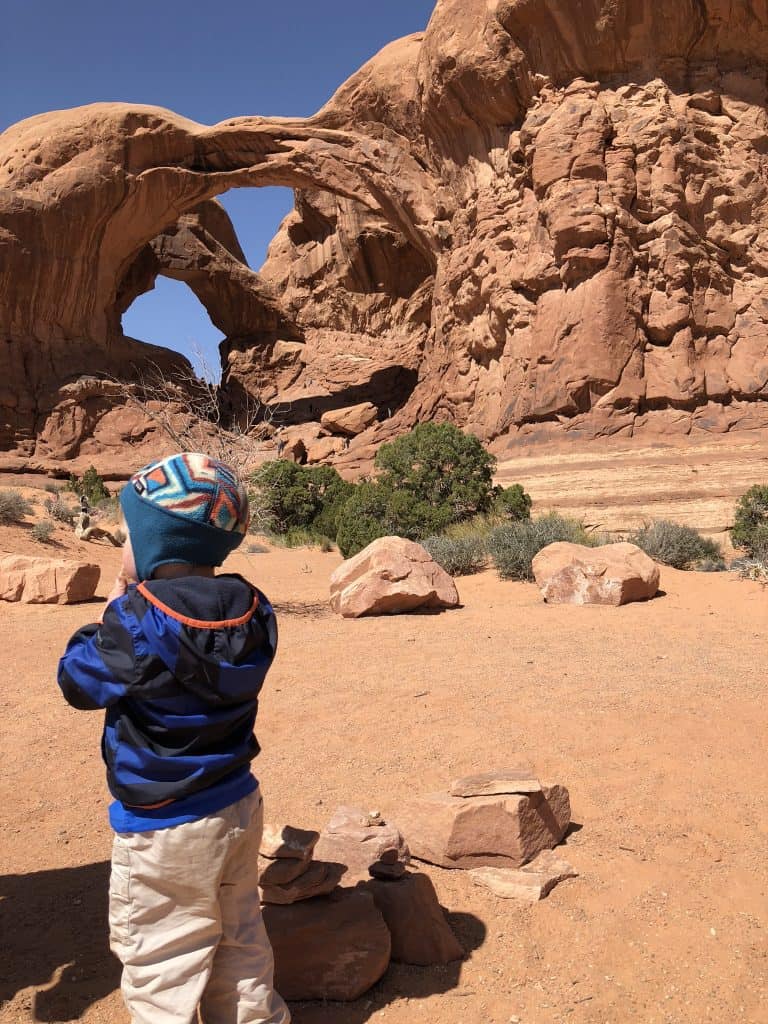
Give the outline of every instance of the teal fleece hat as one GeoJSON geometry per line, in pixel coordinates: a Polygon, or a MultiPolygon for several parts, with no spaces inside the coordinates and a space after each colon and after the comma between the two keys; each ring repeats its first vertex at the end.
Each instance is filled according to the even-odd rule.
{"type": "Polygon", "coordinates": [[[150,579],[159,565],[175,563],[218,567],[242,541],[250,524],[247,492],[233,469],[224,463],[200,453],[181,453],[152,463],[133,475],[121,492],[120,502],[130,534],[136,568],[140,580],[150,579]]]}

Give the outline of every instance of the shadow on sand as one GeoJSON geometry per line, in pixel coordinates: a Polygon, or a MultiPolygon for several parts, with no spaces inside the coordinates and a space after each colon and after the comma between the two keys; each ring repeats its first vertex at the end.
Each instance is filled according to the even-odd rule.
{"type": "MultiPolygon", "coordinates": [[[[23,989],[35,989],[30,1018],[44,1023],[78,1020],[90,1006],[119,988],[121,966],[109,951],[107,908],[110,863],[105,861],[87,865],[0,877],[0,929],[2,953],[0,972],[0,1007],[23,989]]],[[[403,999],[416,1000],[457,989],[463,964],[458,962],[444,966],[427,968],[392,964],[380,983],[355,1003],[299,1003],[292,1006],[294,1024],[363,1024],[381,1007],[403,999]]],[[[472,914],[456,913],[447,915],[468,956],[483,943],[487,931],[483,922],[472,914]]],[[[457,1021],[463,1016],[457,1004],[457,1021]]]]}

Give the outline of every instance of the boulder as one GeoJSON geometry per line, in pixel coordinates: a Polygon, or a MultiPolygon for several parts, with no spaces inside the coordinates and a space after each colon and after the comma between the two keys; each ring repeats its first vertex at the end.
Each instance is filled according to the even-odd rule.
{"type": "Polygon", "coordinates": [[[313,861],[296,879],[284,884],[264,884],[264,878],[261,879],[261,902],[268,904],[287,905],[331,893],[338,885],[346,871],[344,864],[313,861]]]}
{"type": "Polygon", "coordinates": [[[384,537],[375,541],[354,557],[341,564],[332,575],[330,584],[332,609],[346,618],[356,618],[368,615],[398,614],[421,609],[455,608],[459,605],[459,597],[454,581],[431,557],[425,549],[416,543],[397,537],[384,537]]]}
{"type": "Polygon", "coordinates": [[[471,797],[510,794],[536,793],[542,790],[541,784],[536,777],[531,765],[521,764],[511,768],[467,776],[453,781],[450,788],[451,795],[467,798],[471,797]]]}
{"type": "Polygon", "coordinates": [[[355,436],[371,426],[378,419],[378,412],[376,406],[369,402],[365,402],[351,407],[333,410],[324,413],[321,418],[321,423],[324,428],[332,433],[348,436],[355,436]]]}
{"type": "Polygon", "coordinates": [[[306,455],[308,463],[313,464],[323,463],[330,460],[336,455],[342,452],[344,448],[344,441],[338,437],[323,437],[312,443],[307,449],[306,455]]]}
{"type": "Polygon", "coordinates": [[[494,895],[507,899],[519,899],[535,903],[547,896],[555,886],[565,879],[577,877],[577,873],[569,863],[552,850],[544,850],[533,861],[519,869],[487,867],[470,870],[469,875],[474,883],[491,891],[494,895]]]}
{"type": "Polygon", "coordinates": [[[383,869],[393,875],[398,873],[397,863],[405,865],[411,860],[408,847],[400,831],[382,820],[356,808],[340,807],[334,814],[325,830],[321,833],[315,854],[323,859],[344,864],[349,870],[349,878],[368,878],[372,866],[382,863],[383,869]]]}
{"type": "Polygon", "coordinates": [[[290,1000],[320,1000],[351,1001],[360,997],[382,977],[389,963],[391,948],[390,932],[370,893],[340,888],[332,895],[286,906],[266,905],[263,909],[264,922],[275,956],[275,986],[283,997],[290,1000]]]}
{"type": "Polygon", "coordinates": [[[0,555],[0,600],[36,604],[71,604],[93,599],[100,577],[100,569],[98,565],[63,559],[54,559],[17,555],[0,555]]]}
{"type": "Polygon", "coordinates": [[[394,961],[415,965],[428,966],[446,964],[464,957],[464,950],[449,925],[430,878],[426,874],[408,872],[400,881],[389,881],[372,879],[359,886],[372,894],[375,904],[383,916],[392,938],[391,956],[394,961]]]}
{"type": "Polygon", "coordinates": [[[415,798],[403,805],[398,812],[397,823],[407,840],[412,857],[447,868],[502,867],[520,867],[544,849],[551,849],[562,840],[570,822],[570,807],[568,791],[562,785],[544,786],[540,793],[464,798],[440,793],[415,798]]]}
{"type": "Polygon", "coordinates": [[[561,542],[550,545],[542,550],[533,560],[533,573],[544,598],[547,603],[585,605],[589,604],[618,606],[637,601],[643,601],[654,597],[659,590],[660,572],[658,565],[637,546],[627,543],[611,544],[596,548],[561,542]]]}

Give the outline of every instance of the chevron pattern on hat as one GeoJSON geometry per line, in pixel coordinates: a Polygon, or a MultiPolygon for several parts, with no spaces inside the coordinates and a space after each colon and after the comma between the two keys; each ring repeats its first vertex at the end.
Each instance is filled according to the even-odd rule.
{"type": "Polygon", "coordinates": [[[224,463],[200,453],[183,453],[150,463],[131,477],[130,483],[140,498],[173,514],[186,517],[196,522],[229,532],[246,533],[249,521],[247,492],[233,469],[224,463]]]}

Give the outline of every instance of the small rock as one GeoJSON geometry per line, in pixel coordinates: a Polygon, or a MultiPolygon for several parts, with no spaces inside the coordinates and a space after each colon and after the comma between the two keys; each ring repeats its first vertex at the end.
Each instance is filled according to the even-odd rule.
{"type": "Polygon", "coordinates": [[[537,793],[542,790],[541,784],[535,776],[532,766],[528,764],[522,764],[511,768],[468,776],[452,781],[450,789],[451,795],[464,798],[495,795],[537,793]]]}
{"type": "Polygon", "coordinates": [[[372,893],[376,905],[382,914],[392,937],[392,959],[398,962],[425,966],[449,963],[464,957],[464,951],[450,927],[429,877],[423,874],[409,872],[398,882],[371,880],[360,884],[360,888],[372,893]]]}
{"type": "Polygon", "coordinates": [[[261,885],[261,898],[263,903],[282,905],[287,905],[330,893],[337,887],[346,871],[345,865],[315,860],[300,876],[291,882],[283,885],[261,885]]]}
{"type": "Polygon", "coordinates": [[[567,878],[576,878],[577,874],[568,862],[561,858],[554,851],[548,850],[542,852],[532,861],[520,869],[486,867],[471,870],[469,874],[474,883],[490,890],[493,894],[506,899],[518,899],[535,902],[545,898],[555,886],[567,878]]]}
{"type": "Polygon", "coordinates": [[[259,858],[259,882],[261,886],[285,885],[297,879],[309,869],[311,862],[311,857],[304,860],[292,858],[279,858],[275,859],[259,858]]]}
{"type": "Polygon", "coordinates": [[[390,932],[370,893],[357,890],[339,889],[332,895],[287,906],[266,905],[263,909],[263,918],[275,957],[275,986],[283,997],[290,1000],[326,1000],[351,1001],[360,997],[382,977],[389,963],[391,947],[390,932]]]}
{"type": "Polygon", "coordinates": [[[412,799],[399,809],[397,824],[406,838],[413,858],[448,868],[503,867],[520,867],[544,849],[551,849],[561,841],[570,823],[570,806],[568,792],[563,786],[544,786],[540,793],[463,798],[440,793],[412,799]]]}
{"type": "Polygon", "coordinates": [[[318,858],[345,864],[349,869],[350,878],[368,878],[370,866],[380,861],[392,866],[398,861],[407,864],[411,858],[408,847],[399,830],[362,810],[342,806],[334,814],[321,835],[315,851],[318,858]]]}
{"type": "Polygon", "coordinates": [[[400,880],[405,874],[407,869],[404,862],[396,860],[390,863],[380,860],[369,866],[369,873],[371,877],[386,880],[400,880]]]}
{"type": "Polygon", "coordinates": [[[260,846],[260,852],[262,856],[272,859],[284,858],[297,859],[305,861],[310,859],[319,838],[319,833],[315,831],[298,829],[287,825],[265,825],[260,846]]]}

